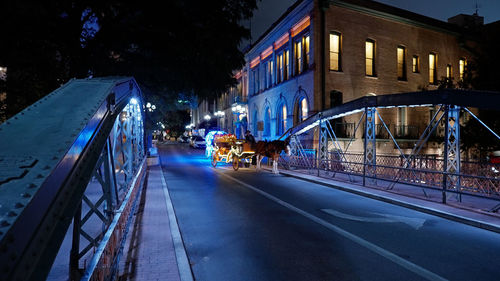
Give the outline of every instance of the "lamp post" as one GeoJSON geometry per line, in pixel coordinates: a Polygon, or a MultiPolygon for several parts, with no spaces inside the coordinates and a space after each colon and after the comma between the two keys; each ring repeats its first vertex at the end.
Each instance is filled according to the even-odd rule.
{"type": "Polygon", "coordinates": [[[234,105],[233,103],[232,110],[233,114],[235,114],[236,118],[236,122],[235,135],[237,135],[237,137],[241,137],[241,125],[240,114],[242,118],[243,117],[246,115],[246,108],[243,104],[243,106],[237,103],[235,103],[234,105]]]}
{"type": "Polygon", "coordinates": [[[223,118],[225,116],[225,112],[218,110],[220,111],[218,111],[213,114],[217,117],[217,126],[219,129],[223,129],[221,128],[220,119],[223,118]]]}

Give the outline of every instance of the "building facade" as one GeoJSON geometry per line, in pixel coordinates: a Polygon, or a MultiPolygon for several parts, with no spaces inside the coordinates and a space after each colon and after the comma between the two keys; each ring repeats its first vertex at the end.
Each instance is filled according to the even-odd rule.
{"type": "MultiPolygon", "coordinates": [[[[239,82],[238,86],[222,97],[215,104],[216,109],[225,113],[221,127],[233,133],[238,125],[241,130],[249,129],[257,139],[277,139],[290,128],[315,113],[369,95],[381,95],[437,89],[439,81],[446,77],[456,82],[462,78],[467,62],[471,55],[467,48],[471,42],[465,40],[462,31],[458,26],[416,14],[376,2],[364,0],[299,0],[286,11],[245,53],[246,66],[235,75],[239,82]],[[235,111],[235,105],[245,109],[235,111]]],[[[434,108],[400,108],[396,110],[381,110],[381,116],[396,138],[407,140],[411,144],[416,141],[432,116],[434,108]]],[[[331,121],[333,127],[345,138],[356,137],[355,147],[362,148],[362,129],[354,136],[354,125],[361,116],[354,115],[331,121]]],[[[380,138],[386,138],[381,131],[380,138]]]]}

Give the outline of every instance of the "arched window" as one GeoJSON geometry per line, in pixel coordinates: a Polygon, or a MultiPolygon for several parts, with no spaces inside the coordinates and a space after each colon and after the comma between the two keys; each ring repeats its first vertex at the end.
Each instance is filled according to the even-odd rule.
{"type": "Polygon", "coordinates": [[[302,98],[299,103],[298,108],[299,109],[298,116],[299,120],[301,121],[305,120],[308,116],[308,106],[306,98],[302,98]]]}
{"type": "Polygon", "coordinates": [[[268,106],[264,112],[264,131],[263,135],[266,136],[270,136],[270,132],[271,132],[270,128],[271,124],[271,111],[269,107],[268,106]]]}
{"type": "Polygon", "coordinates": [[[258,135],[258,111],[256,110],[255,109],[252,120],[253,124],[253,135],[256,136],[258,135]]]}
{"type": "Polygon", "coordinates": [[[287,111],[286,104],[282,103],[280,107],[278,107],[277,116],[277,136],[281,136],[285,131],[287,128],[287,111]]]}
{"type": "Polygon", "coordinates": [[[305,97],[301,97],[295,105],[294,108],[294,116],[293,121],[294,119],[294,124],[296,125],[302,121],[308,118],[308,105],[307,100],[305,97]]]}

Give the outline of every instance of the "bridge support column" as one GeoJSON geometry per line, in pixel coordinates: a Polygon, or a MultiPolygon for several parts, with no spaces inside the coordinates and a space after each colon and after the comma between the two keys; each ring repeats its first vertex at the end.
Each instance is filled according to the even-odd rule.
{"type": "MultiPolygon", "coordinates": [[[[460,124],[459,120],[460,106],[446,105],[445,112],[445,131],[444,154],[444,160],[443,171],[444,169],[443,181],[442,202],[446,203],[447,198],[446,193],[447,190],[455,190],[460,193],[460,176],[455,175],[460,173],[460,124]]],[[[458,200],[461,201],[461,197],[459,193],[458,200]]]]}
{"type": "Polygon", "coordinates": [[[375,125],[376,107],[366,107],[365,110],[365,123],[364,154],[363,177],[363,185],[367,184],[366,183],[366,177],[368,177],[371,183],[376,183],[375,176],[376,178],[376,140],[375,125]]]}

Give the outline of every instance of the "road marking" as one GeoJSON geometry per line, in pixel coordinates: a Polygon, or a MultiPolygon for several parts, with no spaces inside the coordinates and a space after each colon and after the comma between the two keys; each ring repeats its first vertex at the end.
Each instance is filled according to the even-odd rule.
{"type": "Polygon", "coordinates": [[[250,189],[275,202],[309,219],[327,228],[369,250],[391,261],[428,280],[448,280],[438,275],[403,258],[368,241],[326,221],[300,209],[284,201],[251,185],[241,181],[231,176],[214,169],[218,173],[222,176],[230,179],[250,189]]]}
{"type": "Polygon", "coordinates": [[[321,211],[336,217],[355,221],[377,223],[402,223],[408,225],[416,230],[420,229],[424,224],[426,220],[424,219],[407,217],[394,215],[375,213],[371,213],[382,217],[368,217],[356,216],[347,214],[331,209],[321,209],[321,211]]]}

